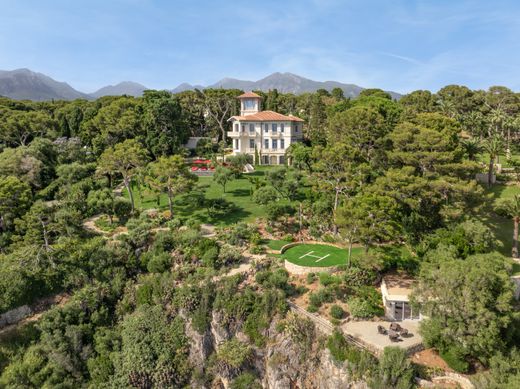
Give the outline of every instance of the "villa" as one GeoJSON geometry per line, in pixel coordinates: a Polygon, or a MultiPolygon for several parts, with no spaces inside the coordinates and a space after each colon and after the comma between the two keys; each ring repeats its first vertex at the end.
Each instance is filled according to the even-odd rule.
{"type": "Polygon", "coordinates": [[[262,97],[250,91],[239,96],[241,107],[240,116],[233,116],[229,120],[232,124],[232,130],[227,133],[233,142],[233,155],[240,154],[247,154],[252,156],[256,163],[263,165],[282,165],[286,163],[285,150],[293,143],[303,141],[303,120],[297,117],[290,115],[285,115],[272,111],[261,111],[261,105],[262,97]]]}

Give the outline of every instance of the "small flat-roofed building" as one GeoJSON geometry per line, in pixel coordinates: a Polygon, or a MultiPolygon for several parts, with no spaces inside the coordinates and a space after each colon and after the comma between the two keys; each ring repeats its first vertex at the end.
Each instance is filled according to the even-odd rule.
{"type": "Polygon", "coordinates": [[[385,312],[385,315],[391,320],[400,321],[410,319],[419,320],[421,317],[420,313],[413,310],[409,300],[409,296],[412,290],[412,286],[415,280],[411,277],[405,274],[388,274],[384,276],[381,285],[381,290],[385,312]]]}

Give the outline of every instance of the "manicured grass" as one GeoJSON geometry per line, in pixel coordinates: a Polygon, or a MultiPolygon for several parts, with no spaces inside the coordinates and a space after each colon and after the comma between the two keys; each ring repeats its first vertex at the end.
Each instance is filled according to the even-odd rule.
{"type": "MultiPolygon", "coordinates": [[[[282,257],[292,263],[303,266],[316,267],[326,267],[346,264],[348,255],[348,250],[332,246],[319,244],[302,244],[294,247],[290,248],[282,254],[282,257]]],[[[352,255],[358,254],[362,252],[363,248],[353,248],[352,255]]]]}
{"type": "MultiPolygon", "coordinates": [[[[506,168],[511,166],[504,153],[499,156],[499,162],[502,166],[506,168]]],[[[486,166],[489,162],[489,154],[487,153],[483,153],[478,155],[478,161],[486,164],[486,166]]],[[[520,155],[518,154],[512,154],[511,156],[511,160],[518,161],[520,161],[520,155]]]]}
{"type": "Polygon", "coordinates": [[[281,240],[268,240],[266,244],[268,248],[272,249],[273,250],[279,250],[285,245],[290,243],[292,242],[281,240]]]}
{"type": "MultiPolygon", "coordinates": [[[[197,220],[201,223],[207,223],[219,226],[227,226],[242,221],[249,222],[253,222],[256,218],[265,216],[265,206],[254,203],[251,194],[254,188],[253,184],[249,181],[248,177],[254,177],[263,178],[267,170],[274,168],[267,166],[258,166],[254,172],[242,175],[241,179],[234,179],[227,183],[225,194],[221,185],[216,184],[211,176],[199,177],[198,184],[207,199],[224,199],[235,206],[235,210],[216,216],[211,216],[206,209],[190,202],[190,195],[178,196],[174,201],[174,215],[186,218],[191,217],[197,220]]],[[[155,194],[142,191],[142,199],[139,194],[137,188],[133,190],[136,208],[140,209],[148,209],[152,208],[159,209],[164,211],[168,209],[168,201],[167,196],[163,193],[158,199],[155,194]]],[[[126,190],[123,190],[123,196],[128,197],[126,190]]]]}
{"type": "Polygon", "coordinates": [[[511,256],[513,224],[511,219],[497,215],[492,208],[497,204],[498,200],[510,198],[517,194],[520,194],[520,186],[495,184],[492,188],[486,188],[485,191],[486,195],[490,197],[490,206],[483,209],[477,217],[490,227],[499,243],[498,250],[504,255],[511,256]]]}

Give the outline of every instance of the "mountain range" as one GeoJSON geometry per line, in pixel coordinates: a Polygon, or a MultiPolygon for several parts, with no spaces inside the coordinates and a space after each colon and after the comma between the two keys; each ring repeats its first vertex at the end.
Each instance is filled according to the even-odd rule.
{"type": "MultiPolygon", "coordinates": [[[[28,69],[18,69],[10,71],[0,71],[0,95],[20,100],[32,100],[36,101],[55,100],[93,99],[109,95],[122,95],[141,96],[146,87],[138,83],[127,81],[114,85],[106,86],[90,94],[78,91],[65,82],[59,82],[41,73],[34,72],[28,69]]],[[[314,92],[319,89],[331,90],[337,87],[342,89],[346,97],[356,97],[365,88],[352,84],[346,84],[334,81],[327,81],[323,82],[311,80],[291,73],[281,73],[277,72],[257,81],[242,80],[231,78],[224,78],[213,84],[206,86],[183,83],[170,91],[176,93],[188,90],[211,88],[240,89],[245,91],[254,90],[267,91],[275,88],[282,93],[290,93],[299,94],[307,92],[314,92]]],[[[389,91],[393,98],[399,99],[401,94],[389,91]]]]}

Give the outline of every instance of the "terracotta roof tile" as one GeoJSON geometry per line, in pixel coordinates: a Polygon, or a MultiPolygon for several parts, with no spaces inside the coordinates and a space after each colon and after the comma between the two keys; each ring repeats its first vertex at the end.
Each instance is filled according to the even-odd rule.
{"type": "Polygon", "coordinates": [[[238,99],[247,98],[262,98],[261,96],[251,91],[249,92],[247,92],[237,97],[238,99]]]}
{"type": "Polygon", "coordinates": [[[253,121],[287,121],[304,122],[304,120],[295,116],[291,115],[285,115],[272,111],[261,111],[257,113],[244,116],[233,116],[228,120],[253,121]]]}

